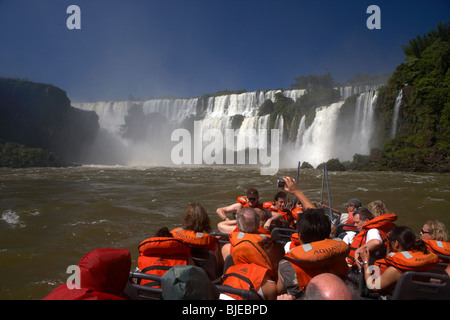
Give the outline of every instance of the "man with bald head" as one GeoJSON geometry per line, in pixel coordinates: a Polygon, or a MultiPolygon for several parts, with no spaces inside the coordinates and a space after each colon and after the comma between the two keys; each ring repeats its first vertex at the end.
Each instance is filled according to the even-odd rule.
{"type": "MultiPolygon", "coordinates": [[[[300,300],[352,300],[353,296],[352,292],[342,279],[335,275],[330,273],[322,273],[312,278],[306,287],[304,295],[300,300]]],[[[284,294],[277,297],[278,300],[295,300],[295,296],[287,294],[284,294]]]]}
{"type": "Polygon", "coordinates": [[[348,287],[342,279],[335,275],[330,273],[322,273],[312,278],[306,288],[305,293],[304,300],[352,300],[352,293],[348,287]]]}

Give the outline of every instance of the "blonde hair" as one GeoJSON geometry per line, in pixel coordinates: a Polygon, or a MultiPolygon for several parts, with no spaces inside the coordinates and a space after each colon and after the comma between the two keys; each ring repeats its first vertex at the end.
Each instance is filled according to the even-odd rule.
{"type": "Polygon", "coordinates": [[[449,240],[449,237],[447,229],[445,225],[441,222],[437,220],[428,220],[425,224],[429,226],[429,230],[430,236],[433,240],[441,241],[445,242],[449,240]]]}
{"type": "Polygon", "coordinates": [[[388,212],[388,211],[385,205],[382,201],[378,200],[375,200],[368,204],[367,209],[372,213],[374,217],[377,217],[383,214],[388,212]]]}

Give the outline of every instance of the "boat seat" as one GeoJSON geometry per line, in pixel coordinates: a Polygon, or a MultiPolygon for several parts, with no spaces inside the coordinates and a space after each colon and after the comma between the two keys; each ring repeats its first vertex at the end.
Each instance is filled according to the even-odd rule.
{"type": "Polygon", "coordinates": [[[256,293],[252,291],[241,289],[234,288],[229,286],[217,285],[216,286],[220,293],[228,294],[226,293],[237,295],[241,297],[245,300],[262,300],[262,298],[256,293]]]}
{"type": "Polygon", "coordinates": [[[161,284],[161,276],[153,275],[140,272],[136,271],[130,271],[128,282],[125,288],[124,293],[127,297],[133,300],[162,300],[162,289],[149,286],[145,285],[141,285],[136,282],[143,279],[148,280],[153,280],[161,284]]]}
{"type": "Polygon", "coordinates": [[[343,239],[348,231],[355,231],[357,234],[358,232],[355,226],[351,224],[340,224],[338,225],[337,225],[335,230],[334,233],[334,237],[337,238],[343,239]],[[345,228],[347,229],[344,229],[345,228]]]}
{"type": "Polygon", "coordinates": [[[284,245],[288,242],[291,241],[290,238],[293,233],[297,232],[298,231],[290,228],[276,228],[271,231],[271,237],[283,245],[284,245]]]}
{"type": "Polygon", "coordinates": [[[446,269],[450,266],[450,256],[439,254],[437,254],[437,255],[439,259],[438,265],[430,269],[428,272],[437,273],[447,275],[446,269]]]}
{"type": "Polygon", "coordinates": [[[398,281],[394,290],[391,300],[450,300],[450,276],[441,274],[426,272],[418,272],[408,271],[403,274],[398,281]]]}
{"type": "Polygon", "coordinates": [[[229,234],[220,232],[221,231],[214,231],[209,234],[215,236],[218,240],[220,244],[221,247],[225,244],[229,243],[229,234]]]}
{"type": "Polygon", "coordinates": [[[234,265],[234,261],[232,255],[230,254],[225,258],[224,262],[223,273],[223,275],[225,275],[228,268],[234,265]]]}
{"type": "Polygon", "coordinates": [[[215,253],[210,250],[204,249],[196,249],[192,248],[191,251],[192,258],[196,266],[200,267],[205,270],[210,280],[213,281],[221,276],[217,260],[215,253]]]}

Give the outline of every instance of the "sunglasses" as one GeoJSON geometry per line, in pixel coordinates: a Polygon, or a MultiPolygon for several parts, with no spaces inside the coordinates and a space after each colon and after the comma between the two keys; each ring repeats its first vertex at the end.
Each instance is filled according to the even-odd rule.
{"type": "Polygon", "coordinates": [[[422,228],[421,230],[421,233],[424,234],[431,233],[427,231],[424,231],[422,228]]]}

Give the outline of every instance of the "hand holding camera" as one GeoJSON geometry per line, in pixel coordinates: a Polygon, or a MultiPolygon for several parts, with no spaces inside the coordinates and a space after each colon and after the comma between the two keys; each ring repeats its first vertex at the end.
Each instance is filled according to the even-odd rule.
{"type": "Polygon", "coordinates": [[[297,190],[299,190],[298,186],[297,186],[296,182],[293,178],[289,177],[285,177],[281,179],[278,179],[277,182],[277,187],[281,188],[283,190],[292,194],[297,190]]]}
{"type": "Polygon", "coordinates": [[[286,182],[282,179],[278,179],[277,182],[277,187],[280,188],[284,188],[286,184],[286,182]]]}

